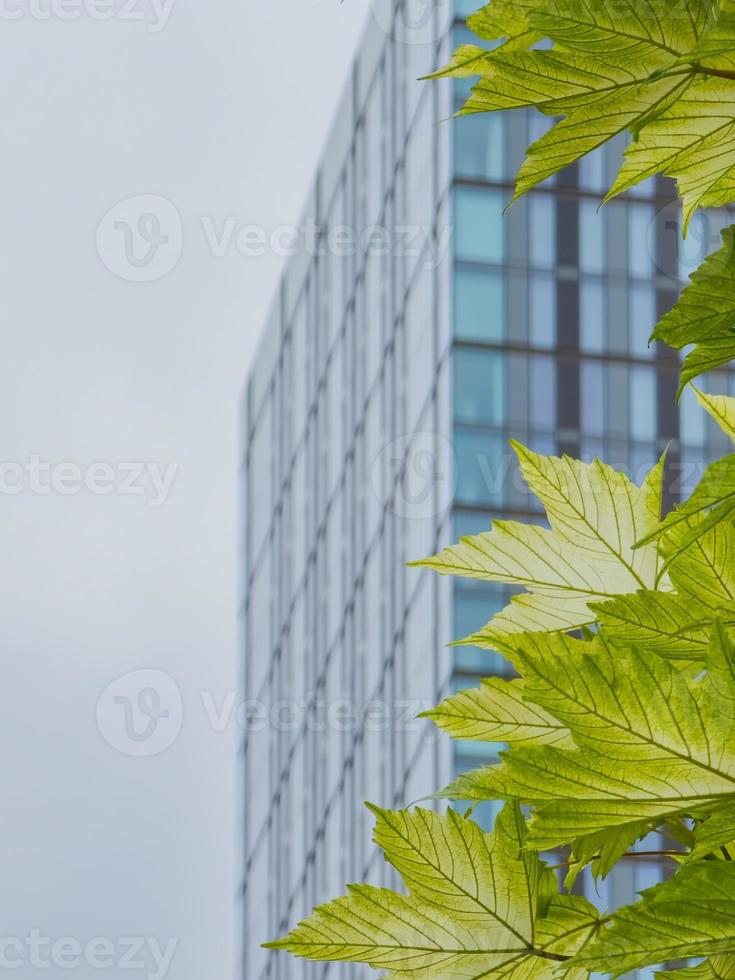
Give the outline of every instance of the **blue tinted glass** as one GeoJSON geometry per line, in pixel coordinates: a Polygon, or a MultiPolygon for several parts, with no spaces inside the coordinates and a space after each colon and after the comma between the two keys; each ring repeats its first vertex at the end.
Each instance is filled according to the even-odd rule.
{"type": "Polygon", "coordinates": [[[503,423],[505,415],[504,374],[504,355],[495,351],[484,351],[458,348],[454,355],[454,411],[456,420],[473,423],[481,423],[499,426],[503,423]]]}
{"type": "Polygon", "coordinates": [[[652,206],[637,205],[631,207],[628,214],[628,250],[629,274],[636,278],[650,279],[654,273],[655,228],[654,224],[655,212],[652,206]]]}
{"type": "Polygon", "coordinates": [[[551,196],[537,195],[531,198],[529,205],[529,254],[531,265],[537,268],[554,268],[556,261],[556,237],[555,204],[551,196]]]}
{"type": "Polygon", "coordinates": [[[580,342],[583,350],[591,352],[602,352],[605,347],[606,328],[605,305],[605,294],[603,284],[597,281],[583,281],[581,286],[580,301],[580,329],[581,333],[580,342]]]}
{"type": "Polygon", "coordinates": [[[657,463],[659,458],[659,454],[654,443],[651,442],[647,443],[639,443],[632,446],[629,453],[629,468],[628,472],[631,480],[638,485],[641,485],[649,473],[657,463]]]}
{"type": "Polygon", "coordinates": [[[688,278],[708,255],[719,248],[722,244],[721,235],[722,229],[732,223],[732,213],[728,210],[710,211],[698,211],[691,219],[686,238],[681,235],[681,227],[676,232],[680,273],[682,279],[688,278]]]}
{"type": "Polygon", "coordinates": [[[476,0],[455,0],[455,12],[458,17],[468,17],[479,10],[482,4],[476,0]]]}
{"type": "Polygon", "coordinates": [[[455,245],[457,257],[469,261],[498,263],[502,262],[504,255],[503,195],[501,192],[474,188],[458,188],[455,193],[455,245]]]}
{"type": "Polygon", "coordinates": [[[458,266],[455,271],[454,293],[455,323],[455,333],[458,338],[475,341],[498,342],[504,338],[504,286],[501,274],[495,270],[458,266]]]}
{"type": "Polygon", "coordinates": [[[581,428],[585,435],[602,436],[605,430],[605,373],[603,364],[592,362],[583,362],[581,366],[581,428]]]}
{"type": "MultiPolygon", "coordinates": [[[[498,586],[479,584],[473,587],[455,586],[453,634],[458,639],[465,638],[474,634],[481,630],[506,604],[503,587],[498,586]]],[[[500,654],[483,648],[464,646],[454,648],[456,672],[495,674],[509,673],[506,662],[500,654]]]]}
{"type": "MultiPolygon", "coordinates": [[[[459,541],[463,537],[490,531],[491,527],[491,516],[483,512],[462,510],[464,511],[455,511],[453,515],[453,537],[455,541],[459,541]]],[[[467,584],[463,582],[463,586],[467,584]]]]}
{"type": "Polygon", "coordinates": [[[656,183],[655,178],[648,178],[636,184],[635,184],[629,189],[629,193],[634,197],[644,198],[647,197],[656,197],[656,183]]]}
{"type": "Polygon", "coordinates": [[[699,404],[691,388],[687,386],[683,391],[680,403],[680,428],[681,442],[687,446],[704,446],[706,428],[705,421],[705,413],[699,404]]]}
{"type": "Polygon", "coordinates": [[[455,432],[455,448],[457,463],[457,499],[462,503],[501,508],[505,502],[511,478],[510,457],[506,451],[504,439],[500,436],[477,430],[458,428],[455,432]]]}
{"type": "Polygon", "coordinates": [[[630,313],[629,320],[629,352],[640,357],[652,357],[654,348],[648,342],[656,322],[656,316],[655,291],[653,286],[639,285],[631,286],[629,306],[630,313]]]}
{"type": "Polygon", "coordinates": [[[596,459],[600,459],[604,461],[609,462],[608,456],[604,440],[600,438],[584,437],[581,443],[580,459],[585,462],[589,463],[596,459]]]}
{"type": "Polygon", "coordinates": [[[554,280],[549,276],[537,275],[532,278],[530,286],[530,340],[533,347],[553,347],[556,342],[556,288],[554,280]]]}
{"type": "Polygon", "coordinates": [[[454,626],[453,631],[458,638],[465,638],[481,630],[505,605],[502,587],[475,589],[468,591],[459,587],[455,588],[454,617],[454,626]]]}
{"type": "Polygon", "coordinates": [[[584,272],[601,273],[605,270],[605,242],[604,238],[606,222],[604,213],[598,212],[597,203],[590,201],[582,201],[579,207],[579,259],[580,267],[584,272]]]}
{"type": "Polygon", "coordinates": [[[656,438],[657,430],[656,395],[656,379],[653,369],[644,367],[634,367],[630,373],[630,427],[632,439],[639,441],[651,441],[656,438]]]}
{"type": "Polygon", "coordinates": [[[587,190],[598,191],[602,190],[605,185],[605,163],[604,148],[601,148],[582,157],[579,162],[579,179],[580,187],[587,190]]]}
{"type": "Polygon", "coordinates": [[[556,367],[555,361],[550,357],[532,357],[530,365],[530,386],[529,399],[530,419],[532,427],[543,432],[555,431],[556,426],[556,408],[557,400],[556,367]]]}
{"type": "Polygon", "coordinates": [[[498,113],[491,113],[466,116],[454,120],[454,136],[455,170],[458,176],[501,181],[505,174],[505,118],[498,113]]]}

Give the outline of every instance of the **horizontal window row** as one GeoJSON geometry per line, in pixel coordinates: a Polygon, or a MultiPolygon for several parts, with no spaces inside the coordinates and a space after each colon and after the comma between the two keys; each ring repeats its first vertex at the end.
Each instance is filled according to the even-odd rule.
{"type": "MultiPolygon", "coordinates": [[[[642,202],[612,203],[600,212],[595,201],[565,202],[551,194],[535,193],[506,211],[510,198],[510,190],[460,185],[454,191],[454,235],[455,255],[458,260],[499,264],[511,260],[516,265],[524,261],[532,268],[552,270],[558,265],[577,267],[584,273],[603,275],[610,269],[618,279],[623,276],[650,282],[655,276],[670,274],[663,263],[658,264],[658,253],[665,251],[659,237],[663,230],[672,235],[666,214],[658,212],[654,205],[642,202]],[[558,233],[559,222],[563,222],[563,235],[558,233]]],[[[674,278],[678,281],[679,273],[674,269],[674,278]]]]}

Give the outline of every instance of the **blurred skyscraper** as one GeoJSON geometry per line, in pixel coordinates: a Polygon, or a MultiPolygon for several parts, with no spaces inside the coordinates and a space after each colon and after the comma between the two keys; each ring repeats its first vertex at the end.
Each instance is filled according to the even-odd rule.
{"type": "MultiPolygon", "coordinates": [[[[487,744],[451,742],[415,716],[456,689],[504,667],[490,652],[445,645],[482,627],[510,597],[505,590],[404,567],[503,516],[539,521],[539,511],[517,478],[507,441],[513,437],[540,451],[601,458],[629,471],[637,482],[670,443],[670,497],[691,486],[705,459],[726,449],[724,437],[687,398],[676,411],[677,360],[667,350],[647,347],[651,327],[676,298],[680,277],[720,240],[711,223],[698,223],[680,252],[677,209],[665,182],[648,184],[597,212],[624,145],[619,141],[537,189],[503,215],[525,147],[546,129],[544,118],[526,111],[448,120],[467,95],[470,83],[416,82],[417,77],[445,62],[467,33],[462,20],[478,3],[377,2],[304,212],[305,216],[247,385],[243,418],[244,558],[243,638],[248,716],[245,737],[245,977],[249,980],[352,973],[357,968],[305,964],[259,949],[352,881],[389,882],[389,870],[371,841],[371,819],[362,802],[404,806],[448,783],[454,772],[492,760],[487,744]]],[[[658,879],[658,867],[639,862],[619,868],[600,901],[617,902],[658,879]]],[[[728,391],[728,377],[712,386],[728,391]]]]}

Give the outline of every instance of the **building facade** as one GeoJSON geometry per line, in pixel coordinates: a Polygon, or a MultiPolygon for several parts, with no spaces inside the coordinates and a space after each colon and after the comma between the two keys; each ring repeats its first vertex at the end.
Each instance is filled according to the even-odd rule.
{"type": "MultiPolygon", "coordinates": [[[[598,212],[599,198],[611,182],[622,145],[611,146],[539,188],[505,212],[515,171],[544,119],[524,111],[447,121],[466,95],[465,82],[419,82],[415,79],[447,60],[466,32],[462,19],[477,3],[376,2],[305,210],[302,247],[286,270],[248,382],[243,407],[243,606],[244,681],[248,710],[244,742],[245,980],[358,973],[359,967],[302,963],[260,949],[260,943],[284,933],[316,905],[343,892],[346,881],[392,884],[389,869],[371,842],[371,819],[362,801],[400,807],[425,797],[461,770],[492,760],[491,746],[450,741],[416,716],[456,689],[505,668],[490,652],[445,645],[482,627],[508,599],[506,590],[404,567],[501,517],[540,520],[540,512],[517,478],[507,440],[516,438],[538,451],[604,458],[639,480],[668,445],[672,466],[668,489],[672,500],[691,485],[707,459],[726,450],[722,434],[688,398],[675,409],[678,362],[668,350],[647,347],[652,325],[676,298],[681,279],[719,240],[711,221],[696,226],[683,252],[678,246],[678,212],[665,181],[649,184],[598,212]]],[[[600,902],[617,903],[658,879],[657,865],[631,861],[601,888],[600,902]]],[[[712,387],[726,392],[729,378],[718,378],[712,387]]]]}

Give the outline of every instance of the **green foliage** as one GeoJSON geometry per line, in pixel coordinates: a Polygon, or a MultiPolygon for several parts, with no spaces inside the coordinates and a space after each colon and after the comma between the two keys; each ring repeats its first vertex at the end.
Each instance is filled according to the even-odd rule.
{"type": "MultiPolygon", "coordinates": [[[[627,129],[635,136],[607,199],[660,172],[676,179],[684,204],[685,222],[697,208],[724,205],[735,197],[735,125],[730,108],[735,98],[735,74],[731,50],[735,43],[735,17],[711,0],[621,0],[611,4],[598,0],[549,0],[522,4],[523,16],[512,20],[493,13],[496,3],[491,3],[483,17],[493,29],[478,36],[508,39],[492,52],[471,44],[461,47],[450,64],[436,75],[481,76],[461,112],[472,113],[531,106],[549,116],[564,117],[543,137],[531,146],[517,177],[516,197],[627,129]],[[527,50],[539,38],[548,39],[549,48],[527,50]]],[[[480,24],[479,17],[468,22],[473,29],[480,24]]]]}
{"type": "MultiPolygon", "coordinates": [[[[503,583],[522,590],[483,629],[460,641],[502,652],[519,676],[511,680],[492,678],[450,696],[425,715],[452,738],[506,744],[499,763],[462,774],[434,800],[507,801],[489,834],[468,816],[416,809],[393,812],[374,808],[376,842],[403,879],[407,893],[353,885],[346,896],[319,908],[273,947],[312,959],[362,962],[399,978],[528,980],[624,973],[657,964],[674,964],[661,975],[672,980],[735,979],[735,454],[713,462],[688,500],[662,515],[664,459],[639,486],[604,464],[542,456],[514,443],[523,477],[544,508],[548,527],[504,521],[416,564],[439,573],[503,583]],[[619,861],[646,857],[638,842],[657,832],[670,876],[631,905],[601,915],[571,890],[587,866],[596,879],[605,878],[619,861]],[[692,957],[702,962],[673,968],[692,957]]],[[[687,221],[696,208],[728,204],[735,196],[735,1],[727,0],[494,0],[467,22],[478,38],[496,46],[463,45],[440,75],[479,76],[463,113],[533,107],[558,120],[549,133],[531,147],[518,176],[516,197],[626,129],[633,137],[608,198],[657,173],[676,177],[687,221]]],[[[684,353],[680,391],[690,384],[702,409],[735,441],[735,398],[694,389],[691,382],[735,356],[735,228],[726,229],[721,249],[704,262],[674,307],[657,325],[652,337],[684,353]]]]}
{"type": "Polygon", "coordinates": [[[693,273],[690,285],[684,289],[675,307],[661,319],[653,334],[653,339],[660,340],[679,351],[693,344],[693,349],[685,358],[682,371],[680,392],[684,385],[704,373],[730,361],[735,355],[735,228],[729,227],[723,233],[723,247],[705,260],[700,268],[693,273]]]}
{"type": "MultiPolygon", "coordinates": [[[[735,947],[735,865],[710,862],[686,867],[670,880],[642,893],[642,901],[613,914],[610,926],[577,959],[577,965],[591,971],[605,971],[617,976],[630,970],[652,963],[731,952],[735,947]]],[[[730,977],[734,959],[730,955],[727,959],[728,972],[715,974],[730,977]]]]}
{"type": "Polygon", "coordinates": [[[662,490],[663,463],[658,464],[639,489],[626,476],[597,461],[589,465],[571,459],[540,456],[514,442],[523,476],[546,509],[550,529],[509,521],[496,521],[491,532],[465,539],[432,558],[417,563],[442,573],[526,587],[527,592],[518,596],[479,634],[468,638],[468,642],[482,646],[497,646],[504,636],[518,632],[578,628],[596,621],[589,604],[622,594],[666,586],[667,579],[662,580],[663,562],[655,543],[636,548],[638,542],[659,530],[662,490]]]}
{"type": "Polygon", "coordinates": [[[498,817],[493,834],[484,833],[476,824],[451,811],[445,816],[422,810],[392,812],[371,808],[377,817],[375,839],[389,861],[400,873],[409,891],[408,896],[368,886],[353,886],[346,896],[320,908],[285,939],[270,945],[311,959],[357,961],[405,977],[443,978],[457,975],[470,980],[491,974],[522,978],[542,977],[585,946],[599,925],[598,912],[581,897],[556,895],[553,875],[534,852],[526,849],[526,825],[517,803],[508,805],[498,817]]]}
{"type": "Polygon", "coordinates": [[[692,677],[673,662],[649,651],[610,645],[604,636],[588,641],[575,640],[564,634],[525,634],[509,642],[507,650],[524,679],[524,699],[539,706],[568,728],[574,744],[571,748],[548,745],[521,746],[506,754],[502,764],[464,774],[444,793],[452,798],[478,800],[503,798],[520,800],[535,807],[529,830],[529,844],[543,851],[598,832],[630,832],[636,840],[639,826],[654,827],[675,817],[691,815],[694,800],[699,811],[710,811],[735,798],[735,650],[721,627],[714,627],[706,672],[692,677]]]}

